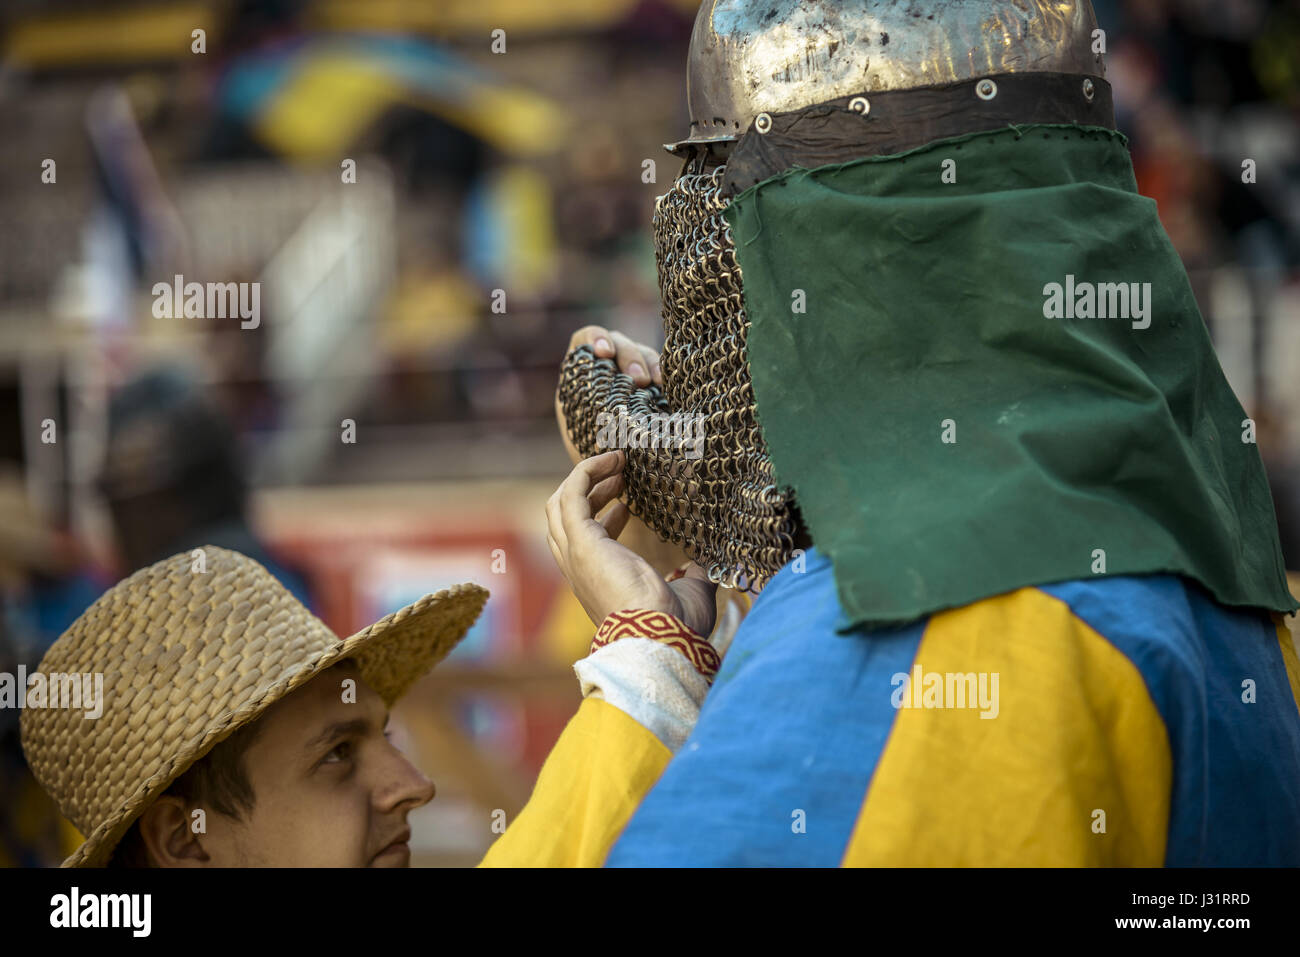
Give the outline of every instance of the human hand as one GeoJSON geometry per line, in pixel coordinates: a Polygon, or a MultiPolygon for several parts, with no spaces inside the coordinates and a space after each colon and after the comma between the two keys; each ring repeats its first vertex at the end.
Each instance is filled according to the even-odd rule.
{"type": "Polygon", "coordinates": [[[598,625],[612,612],[634,609],[660,611],[674,616],[706,639],[713,630],[716,614],[715,587],[701,567],[692,563],[683,577],[668,583],[641,557],[616,541],[631,515],[625,503],[617,501],[601,519],[595,516],[623,491],[624,453],[615,450],[580,461],[547,502],[548,543],[559,568],[592,621],[598,625]]]}
{"type": "MultiPolygon", "coordinates": [[[[652,383],[662,387],[662,376],[659,353],[647,346],[635,342],[622,333],[610,331],[600,326],[590,325],[577,330],[572,336],[565,354],[565,358],[576,349],[582,346],[589,346],[598,359],[613,358],[619,371],[627,374],[638,388],[644,388],[652,383]]],[[[555,400],[555,414],[563,441],[571,459],[576,465],[582,457],[569,438],[567,424],[557,392],[555,400]]]]}

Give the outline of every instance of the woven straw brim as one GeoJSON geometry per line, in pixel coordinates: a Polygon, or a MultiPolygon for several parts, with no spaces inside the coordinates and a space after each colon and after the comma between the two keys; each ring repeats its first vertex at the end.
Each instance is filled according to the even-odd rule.
{"type": "Polygon", "coordinates": [[[485,589],[472,584],[462,584],[426,597],[388,616],[305,663],[299,672],[270,686],[238,711],[231,713],[227,721],[181,747],[175,766],[147,780],[116,816],[100,825],[77,851],[63,862],[63,867],[103,867],[123,835],[159,794],[221,741],[262,715],[268,708],[340,660],[353,658],[363,679],[390,707],[416,680],[446,657],[472,626],[489,595],[485,589]]]}
{"type": "Polygon", "coordinates": [[[489,594],[477,584],[461,584],[427,596],[341,641],[294,599],[261,566],[243,556],[210,546],[205,548],[214,577],[226,578],[203,590],[182,578],[190,556],[177,556],[128,578],[95,603],[46,654],[41,671],[108,671],[103,715],[89,733],[79,714],[51,709],[27,709],[21,714],[23,746],[34,773],[65,814],[84,834],[92,821],[87,840],[62,864],[66,867],[103,867],[130,826],[161,793],[216,745],[327,668],[346,658],[354,661],[362,678],[390,707],[412,684],[449,654],[479,616],[489,594]]]}

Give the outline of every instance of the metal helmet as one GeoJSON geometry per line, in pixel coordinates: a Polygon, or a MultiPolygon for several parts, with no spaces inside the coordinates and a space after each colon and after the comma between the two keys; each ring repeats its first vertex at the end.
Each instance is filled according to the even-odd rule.
{"type": "Polygon", "coordinates": [[[689,138],[667,147],[679,153],[690,144],[727,143],[740,137],[759,114],[791,111],[852,94],[912,89],[1010,73],[1045,72],[1104,77],[1103,59],[1093,33],[1098,27],[1090,0],[705,0],[695,20],[688,60],[689,138]]]}
{"type": "Polygon", "coordinates": [[[801,529],[793,489],[779,487],[758,418],[747,358],[748,329],[741,270],[725,211],[738,191],[793,166],[812,168],[866,156],[900,153],[944,137],[1032,122],[1113,125],[1113,108],[1100,53],[1094,53],[1095,16],[1086,0],[708,0],[697,16],[689,56],[690,138],[668,148],[684,155],[683,171],[655,205],[653,228],[664,324],[663,389],[639,390],[609,362],[580,349],[570,355],[562,371],[559,394],[572,441],[585,456],[602,451],[602,420],[692,416],[702,424],[703,440],[692,459],[636,423],[630,430],[625,477],[628,507],[662,537],[679,545],[717,581],[736,588],[760,587],[793,556],[801,529]]]}

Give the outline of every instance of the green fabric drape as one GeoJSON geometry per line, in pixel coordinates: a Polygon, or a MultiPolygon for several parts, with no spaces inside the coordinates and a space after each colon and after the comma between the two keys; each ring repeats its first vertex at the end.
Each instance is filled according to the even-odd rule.
{"type": "Polygon", "coordinates": [[[1198,580],[1222,603],[1291,611],[1270,490],[1244,412],[1224,378],[1179,258],[1159,222],[1154,201],[1139,195],[1124,138],[1112,131],[1066,126],[1027,126],[939,141],[906,153],[778,174],[737,196],[729,210],[751,323],[748,350],[759,417],[780,483],[792,487],[813,540],[831,559],[847,626],[901,622],[1024,586],[1104,575],[1174,572],[1198,580]],[[1117,287],[1087,299],[1104,282],[1135,293],[1123,318],[1096,317],[1125,307],[1117,287]]]}

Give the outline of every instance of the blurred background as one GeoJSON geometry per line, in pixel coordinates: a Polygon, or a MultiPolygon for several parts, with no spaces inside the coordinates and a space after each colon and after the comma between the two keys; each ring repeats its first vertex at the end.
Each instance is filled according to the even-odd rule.
{"type": "MultiPolygon", "coordinates": [[[[545,543],[543,503],[570,468],[552,416],[556,371],[571,332],[593,322],[656,345],[661,341],[649,214],[679,166],[660,146],[687,131],[684,67],[696,0],[6,0],[0,33],[0,672],[35,667],[47,647],[107,586],[157,558],[210,543],[259,558],[339,634],[348,634],[427,592],[466,579],[487,585],[493,597],[469,639],[397,709],[400,741],[438,785],[438,799],[412,816],[413,864],[474,864],[493,838],[492,811],[522,808],[541,763],[579,699],[570,664],[585,653],[593,628],[558,578],[545,543]],[[259,282],[258,321],[160,315],[154,285],[259,282]]],[[[1129,135],[1138,177],[1184,260],[1230,381],[1257,424],[1291,568],[1300,568],[1300,0],[1095,0],[1122,131],[1129,135]],[[1254,160],[1255,182],[1243,182],[1243,160],[1254,160]]],[[[0,710],[0,864],[57,864],[78,840],[24,771],[14,710],[0,710]]],[[[628,532],[664,572],[681,560],[642,529],[628,532]]]]}

